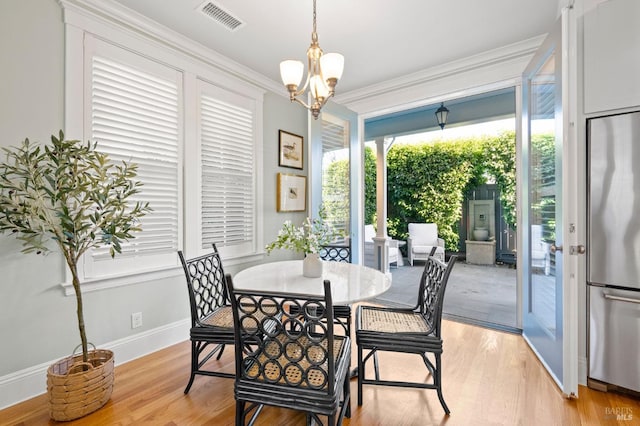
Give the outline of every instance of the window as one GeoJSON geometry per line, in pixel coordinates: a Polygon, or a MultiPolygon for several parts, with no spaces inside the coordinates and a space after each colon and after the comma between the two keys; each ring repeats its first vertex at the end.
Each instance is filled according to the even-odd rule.
{"type": "Polygon", "coordinates": [[[113,163],[124,161],[138,164],[138,175],[136,179],[143,183],[141,190],[131,201],[148,201],[154,210],[141,219],[142,232],[136,234],[134,239],[122,245],[122,252],[112,259],[108,247],[93,249],[84,257],[83,274],[85,280],[107,276],[122,275],[147,269],[161,268],[175,263],[175,255],[178,248],[179,211],[179,118],[181,74],[173,69],[88,36],[87,41],[88,50],[85,80],[89,83],[88,102],[85,106],[85,139],[97,142],[100,150],[108,154],[113,163]]]}
{"type": "Polygon", "coordinates": [[[327,222],[337,229],[343,231],[345,235],[349,235],[350,227],[350,158],[348,121],[323,113],[322,118],[322,201],[327,217],[327,222]]]}
{"type": "MultiPolygon", "coordinates": [[[[142,232],[123,246],[122,253],[111,259],[107,249],[96,249],[86,254],[79,268],[84,291],[158,279],[182,274],[176,251],[181,248],[190,257],[209,250],[213,241],[217,244],[227,264],[252,260],[262,254],[261,221],[258,213],[262,207],[262,194],[257,180],[262,172],[262,104],[264,91],[223,71],[202,52],[202,48],[183,39],[173,39],[152,26],[131,33],[126,14],[93,16],[77,13],[76,6],[65,3],[66,43],[65,110],[65,133],[70,137],[93,141],[115,161],[125,160],[138,164],[138,178],[143,184],[137,199],[149,202],[153,211],[142,219],[142,232]]],[[[67,294],[73,294],[69,275],[64,286],[67,294]]]]}
{"type": "Polygon", "coordinates": [[[216,243],[219,248],[228,254],[240,254],[252,250],[256,232],[254,222],[255,215],[254,152],[255,101],[217,87],[203,81],[199,81],[199,137],[201,153],[201,249],[209,250],[212,243],[216,243]]]}

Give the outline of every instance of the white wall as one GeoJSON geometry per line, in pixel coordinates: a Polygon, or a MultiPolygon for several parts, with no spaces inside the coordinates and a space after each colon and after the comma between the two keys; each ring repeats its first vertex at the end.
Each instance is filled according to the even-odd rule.
{"type": "MultiPolygon", "coordinates": [[[[79,342],[74,297],[64,295],[60,284],[64,281],[65,267],[62,256],[52,253],[46,257],[20,254],[20,244],[8,235],[0,235],[0,380],[0,409],[45,391],[45,366],[58,359],[68,355],[79,342]]],[[[0,79],[0,147],[17,146],[25,137],[45,142],[63,126],[64,60],[64,28],[61,9],[56,0],[1,0],[0,5],[0,56],[2,60],[0,79]]],[[[86,327],[89,340],[99,347],[112,347],[118,364],[174,342],[188,339],[189,313],[187,293],[183,275],[172,278],[91,292],[84,295],[86,327]],[[132,330],[130,324],[131,312],[143,312],[143,327],[132,330]]],[[[307,127],[307,112],[281,95],[267,93],[264,103],[264,238],[267,243],[273,239],[284,220],[302,221],[305,213],[289,214],[275,213],[276,173],[293,170],[278,167],[278,128],[305,136],[307,127]]],[[[293,255],[287,252],[273,253],[273,258],[289,258],[293,255]]],[[[227,268],[227,272],[234,273],[248,265],[227,268]]]]}

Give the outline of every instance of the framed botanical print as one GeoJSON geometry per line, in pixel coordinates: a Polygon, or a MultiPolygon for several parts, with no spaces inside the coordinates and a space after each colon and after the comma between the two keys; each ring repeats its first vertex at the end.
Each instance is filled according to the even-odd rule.
{"type": "Polygon", "coordinates": [[[293,175],[278,173],[277,176],[277,212],[285,212],[306,211],[306,176],[293,175]]]}
{"type": "Polygon", "coordinates": [[[298,169],[303,169],[303,144],[304,140],[302,136],[287,132],[283,130],[279,130],[279,166],[288,167],[298,169]]]}

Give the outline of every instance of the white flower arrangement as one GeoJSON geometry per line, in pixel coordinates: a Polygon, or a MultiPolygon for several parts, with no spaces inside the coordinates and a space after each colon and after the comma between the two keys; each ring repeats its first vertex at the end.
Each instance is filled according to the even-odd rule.
{"type": "Polygon", "coordinates": [[[318,253],[323,246],[328,244],[342,236],[342,233],[333,229],[330,225],[325,222],[322,210],[318,219],[311,219],[307,217],[300,227],[294,226],[290,220],[285,221],[282,228],[280,229],[276,240],[265,246],[265,250],[269,253],[276,248],[281,249],[287,249],[305,254],[314,253],[318,253]]]}

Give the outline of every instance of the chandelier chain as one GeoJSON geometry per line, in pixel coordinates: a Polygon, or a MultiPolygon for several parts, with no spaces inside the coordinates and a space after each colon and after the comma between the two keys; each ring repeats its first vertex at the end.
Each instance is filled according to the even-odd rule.
{"type": "Polygon", "coordinates": [[[314,34],[317,33],[316,22],[316,0],[313,0],[313,32],[314,34]]]}

